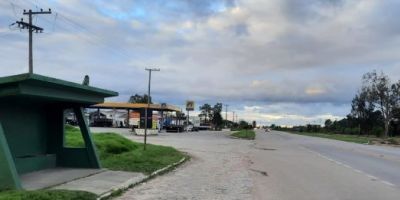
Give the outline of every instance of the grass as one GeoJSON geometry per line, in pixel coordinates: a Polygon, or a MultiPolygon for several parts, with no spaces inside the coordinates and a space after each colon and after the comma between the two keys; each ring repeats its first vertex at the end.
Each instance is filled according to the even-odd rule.
{"type": "Polygon", "coordinates": [[[64,200],[94,200],[98,197],[96,195],[88,192],[78,191],[56,190],[38,190],[36,191],[6,191],[0,192],[0,200],[57,200],[61,199],[64,200]]]}
{"type": "Polygon", "coordinates": [[[236,132],[235,132],[231,134],[231,136],[244,139],[253,140],[255,139],[255,132],[252,130],[241,130],[236,132]]]}
{"type": "Polygon", "coordinates": [[[301,135],[316,137],[331,139],[349,142],[362,144],[379,145],[381,145],[400,146],[400,137],[394,137],[382,138],[374,136],[362,136],[345,134],[325,133],[304,132],[292,131],[284,131],[286,132],[301,135]]]}
{"type": "MultiPolygon", "coordinates": [[[[115,133],[97,133],[92,135],[93,139],[98,151],[100,161],[103,167],[113,170],[140,172],[147,174],[151,173],[179,161],[186,156],[186,155],[171,147],[148,144],[145,152],[143,149],[143,144],[141,143],[134,142],[115,133]]],[[[11,190],[9,191],[0,191],[0,200],[93,200],[97,199],[97,195],[87,192],[78,191],[56,190],[18,191],[11,190]]],[[[72,126],[67,125],[65,128],[66,134],[66,147],[77,148],[84,147],[83,139],[80,130],[72,126]]]]}
{"type": "MultiPolygon", "coordinates": [[[[145,152],[143,149],[143,144],[135,142],[115,133],[97,133],[92,135],[95,145],[96,145],[102,167],[112,170],[128,171],[135,172],[141,172],[147,174],[149,174],[155,171],[177,162],[186,156],[186,155],[171,147],[148,144],[145,152]]],[[[66,126],[66,146],[71,147],[83,147],[84,143],[79,129],[71,126],[66,126]]]]}
{"type": "Polygon", "coordinates": [[[331,139],[343,141],[356,143],[365,144],[369,143],[369,142],[371,138],[367,137],[354,135],[338,134],[322,133],[318,133],[302,132],[290,131],[290,133],[301,135],[316,137],[331,139]]]}

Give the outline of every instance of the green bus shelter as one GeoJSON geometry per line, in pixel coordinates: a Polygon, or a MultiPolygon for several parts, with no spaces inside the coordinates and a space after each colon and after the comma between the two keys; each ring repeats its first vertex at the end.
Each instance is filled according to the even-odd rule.
{"type": "Polygon", "coordinates": [[[95,104],[104,102],[104,98],[118,95],[118,93],[111,91],[34,74],[22,74],[13,76],[3,77],[0,78],[0,189],[21,189],[21,182],[19,177],[23,174],[46,169],[60,167],[83,168],[101,168],[84,114],[83,108],[95,104]],[[72,110],[77,117],[85,144],[85,148],[69,148],[64,145],[65,110],[72,110]]]}

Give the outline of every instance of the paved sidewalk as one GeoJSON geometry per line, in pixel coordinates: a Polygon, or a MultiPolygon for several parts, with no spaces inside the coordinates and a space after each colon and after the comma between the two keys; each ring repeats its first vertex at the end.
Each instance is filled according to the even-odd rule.
{"type": "MultiPolygon", "coordinates": [[[[248,157],[249,146],[253,145],[251,141],[231,139],[226,136],[227,132],[216,132],[206,131],[204,132],[182,133],[162,133],[158,136],[148,138],[148,143],[172,146],[182,151],[187,152],[192,156],[191,160],[170,173],[161,176],[139,185],[129,190],[117,199],[124,200],[132,200],[163,199],[167,200],[174,199],[212,199],[241,200],[252,199],[252,181],[247,169],[251,163],[248,157]]],[[[134,136],[130,135],[125,132],[125,136],[133,140],[142,141],[143,137],[134,136]]],[[[117,132],[118,129],[110,131],[117,132]]],[[[120,132],[124,132],[123,128],[120,132]]]]}
{"type": "Polygon", "coordinates": [[[21,175],[21,180],[23,188],[27,190],[34,190],[47,188],[52,186],[61,184],[72,181],[78,179],[90,176],[105,171],[102,169],[91,169],[69,168],[53,168],[51,169],[42,170],[21,175]]]}
{"type": "Polygon", "coordinates": [[[115,171],[105,170],[105,171],[83,178],[79,179],[63,184],[50,188],[53,189],[78,190],[87,191],[95,194],[101,196],[107,195],[116,190],[121,189],[127,188],[131,185],[141,182],[147,178],[147,176],[141,173],[126,172],[120,171],[115,171]]]}

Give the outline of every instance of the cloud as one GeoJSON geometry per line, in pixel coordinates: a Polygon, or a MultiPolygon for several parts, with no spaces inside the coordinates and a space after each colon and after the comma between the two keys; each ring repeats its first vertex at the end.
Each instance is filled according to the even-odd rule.
{"type": "Polygon", "coordinates": [[[89,74],[93,85],[119,91],[121,96],[110,100],[125,101],[134,93],[146,93],[147,75],[143,68],[152,66],[161,68],[161,72],[154,73],[152,83],[152,92],[156,101],[182,105],[186,99],[194,99],[198,104],[207,103],[226,102],[249,119],[260,119],[266,122],[297,123],[316,118],[345,116],[349,110],[348,105],[360,85],[362,74],[374,69],[383,70],[394,80],[399,80],[400,27],[396,20],[400,17],[398,12],[399,2],[395,0],[384,1],[328,0],[287,0],[253,1],[237,0],[197,1],[193,0],[149,1],[142,0],[136,1],[89,1],[65,0],[49,1],[8,0],[0,2],[0,53],[1,65],[0,76],[27,72],[27,32],[9,29],[8,25],[22,17],[22,9],[41,7],[53,9],[54,15],[36,17],[35,22],[45,29],[45,34],[34,34],[34,58],[35,72],[80,83],[85,74],[89,74]],[[258,109],[245,110],[245,106],[258,109]]]}

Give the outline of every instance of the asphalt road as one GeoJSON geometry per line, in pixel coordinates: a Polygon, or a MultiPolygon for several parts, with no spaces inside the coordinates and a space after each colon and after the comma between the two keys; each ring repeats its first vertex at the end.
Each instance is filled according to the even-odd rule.
{"type": "Polygon", "coordinates": [[[250,152],[252,163],[251,169],[267,173],[268,177],[259,176],[252,174],[254,189],[254,199],[260,199],[347,199],[351,200],[361,199],[365,200],[369,199],[373,200],[380,199],[400,199],[400,149],[396,148],[365,145],[326,139],[303,136],[274,131],[269,133],[258,132],[254,146],[256,150],[250,152]]]}
{"type": "MultiPolygon", "coordinates": [[[[217,132],[182,133],[163,133],[159,136],[149,137],[148,141],[152,143],[173,146],[192,155],[192,160],[172,172],[138,186],[125,193],[120,199],[221,199],[304,200],[319,200],[324,199],[331,200],[376,200],[380,199],[389,200],[400,200],[400,149],[387,147],[374,146],[350,143],[333,140],[303,136],[274,131],[267,133],[258,130],[256,140],[252,141],[233,139],[228,136],[229,133],[217,132]]],[[[128,132],[118,131],[133,140],[142,141],[141,137],[131,136],[128,132]]]]}

